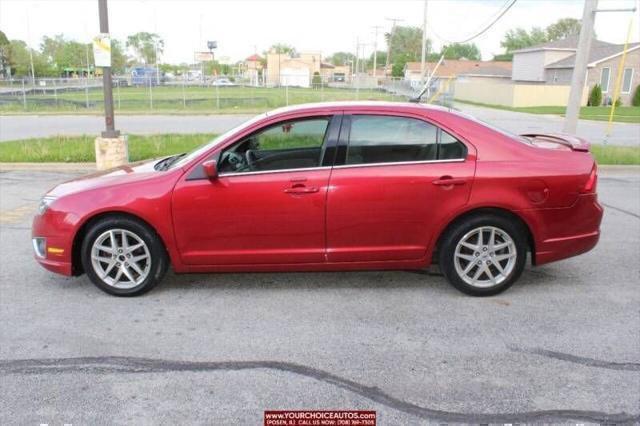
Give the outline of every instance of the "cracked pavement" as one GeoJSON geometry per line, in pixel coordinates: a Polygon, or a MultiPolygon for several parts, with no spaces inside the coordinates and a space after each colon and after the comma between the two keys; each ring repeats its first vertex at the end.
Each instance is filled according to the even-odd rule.
{"type": "Polygon", "coordinates": [[[560,422],[601,423],[639,423],[640,415],[640,175],[600,173],[599,197],[606,206],[600,243],[593,251],[575,258],[535,268],[528,267],[519,282],[503,295],[482,299],[464,296],[449,286],[441,276],[403,272],[299,273],[169,275],[159,287],[144,297],[125,299],[108,296],[93,286],[86,277],[66,278],[48,273],[31,258],[30,217],[39,197],[52,185],[73,175],[56,173],[11,171],[0,173],[0,388],[0,424],[260,424],[265,409],[376,409],[380,424],[560,422]]]}

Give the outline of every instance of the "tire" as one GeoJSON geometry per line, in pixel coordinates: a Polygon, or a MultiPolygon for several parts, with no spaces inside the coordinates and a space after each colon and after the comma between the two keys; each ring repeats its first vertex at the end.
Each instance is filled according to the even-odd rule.
{"type": "Polygon", "coordinates": [[[81,246],[81,260],[85,271],[91,281],[100,289],[112,295],[125,297],[141,295],[151,290],[161,281],[168,267],[168,258],[163,244],[155,232],[146,225],[137,220],[122,216],[111,216],[100,220],[90,226],[81,246]]]}
{"type": "Polygon", "coordinates": [[[474,296],[490,296],[498,294],[504,291],[514,284],[523,272],[526,260],[527,248],[527,240],[526,231],[521,224],[499,215],[491,214],[479,214],[453,224],[446,232],[442,239],[439,252],[439,261],[440,269],[451,284],[463,293],[474,296]],[[493,244],[491,239],[493,235],[493,244]]]}

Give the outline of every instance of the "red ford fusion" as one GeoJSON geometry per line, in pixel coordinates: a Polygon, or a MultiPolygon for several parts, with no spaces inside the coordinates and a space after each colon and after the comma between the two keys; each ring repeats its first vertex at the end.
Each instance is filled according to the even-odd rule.
{"type": "Polygon", "coordinates": [[[170,264],[176,273],[203,272],[276,271],[420,270],[436,264],[450,283],[462,292],[476,296],[494,295],[510,287],[523,272],[528,255],[535,266],[584,253],[596,246],[603,211],[596,196],[597,167],[585,141],[572,136],[553,134],[510,135],[465,115],[441,108],[409,103],[350,102],[301,105],[262,114],[190,153],[125,166],[62,183],[44,195],[33,223],[32,240],[36,260],[47,269],[65,275],[87,274],[96,287],[116,296],[140,295],[158,285],[170,264]]]}

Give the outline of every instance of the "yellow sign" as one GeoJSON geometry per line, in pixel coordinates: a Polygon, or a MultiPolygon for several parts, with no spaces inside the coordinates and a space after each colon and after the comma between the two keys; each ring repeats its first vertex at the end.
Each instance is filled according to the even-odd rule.
{"type": "Polygon", "coordinates": [[[95,67],[111,67],[111,47],[110,38],[109,34],[105,33],[101,33],[93,38],[93,48],[95,67]]]}

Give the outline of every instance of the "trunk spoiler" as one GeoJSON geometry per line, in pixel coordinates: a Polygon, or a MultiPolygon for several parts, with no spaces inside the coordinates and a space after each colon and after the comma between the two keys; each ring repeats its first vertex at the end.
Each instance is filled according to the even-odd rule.
{"type": "Polygon", "coordinates": [[[590,143],[579,137],[571,135],[559,133],[538,134],[534,133],[530,133],[528,134],[522,134],[521,136],[529,138],[538,139],[543,141],[557,143],[566,146],[570,148],[574,151],[579,151],[588,152],[590,148],[590,143]]]}

